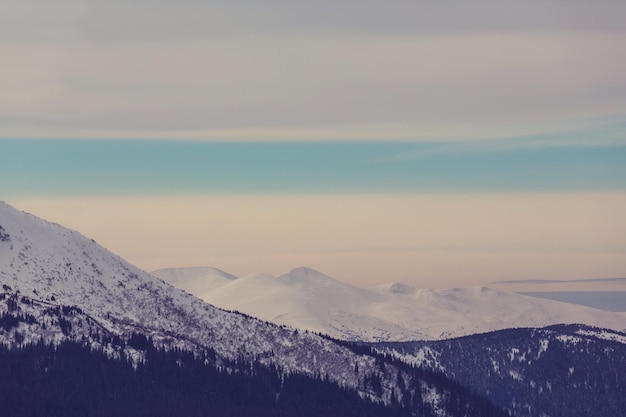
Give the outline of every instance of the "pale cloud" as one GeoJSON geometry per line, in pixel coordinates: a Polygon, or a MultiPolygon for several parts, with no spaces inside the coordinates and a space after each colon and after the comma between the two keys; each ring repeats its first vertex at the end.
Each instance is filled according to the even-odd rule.
{"type": "Polygon", "coordinates": [[[281,273],[295,266],[304,265],[319,269],[340,279],[363,286],[398,281],[423,287],[444,287],[476,285],[503,279],[564,279],[623,276],[626,268],[626,226],[622,220],[626,207],[626,192],[610,193],[512,193],[365,195],[208,196],[136,198],[13,199],[7,202],[19,208],[78,230],[146,270],[163,267],[211,265],[240,276],[254,272],[281,273]]]}
{"type": "Polygon", "coordinates": [[[111,0],[104,2],[97,0],[4,0],[0,5],[0,35],[3,39],[20,40],[38,40],[47,39],[72,40],[78,37],[91,42],[125,42],[131,40],[161,41],[171,39],[185,40],[239,34],[358,33],[394,36],[407,35],[435,35],[443,33],[462,33],[482,31],[522,31],[526,30],[549,31],[619,31],[624,29],[623,17],[626,12],[626,5],[620,0],[598,0],[591,2],[585,0],[506,2],[495,0],[477,0],[472,2],[395,0],[384,2],[373,0],[323,0],[315,2],[296,0],[286,2],[279,0],[200,1],[196,0],[181,0],[174,3],[168,0],[111,0]]]}
{"type": "MultiPolygon", "coordinates": [[[[624,144],[624,116],[626,112],[626,3],[622,1],[431,2],[407,1],[230,2],[186,0],[182,1],[0,0],[0,137],[125,138],[219,140],[315,140],[356,139],[461,140],[521,138],[498,146],[624,144]]],[[[583,193],[359,195],[161,197],[157,198],[36,198],[8,200],[17,207],[79,230],[146,270],[169,266],[212,265],[239,275],[257,271],[279,273],[298,265],[306,265],[362,286],[397,280],[424,287],[466,286],[504,279],[550,278],[563,279],[625,275],[626,261],[625,193],[583,193]]],[[[399,158],[423,157],[409,153],[399,158]]]]}
{"type": "Polygon", "coordinates": [[[9,2],[0,16],[0,54],[4,57],[0,91],[0,137],[137,137],[223,140],[362,139],[443,139],[508,137],[562,129],[589,120],[626,114],[626,28],[619,16],[620,2],[590,5],[585,2],[507,4],[506,9],[498,2],[481,2],[481,6],[452,4],[417,6],[412,2],[398,2],[396,7],[368,1],[355,8],[353,2],[297,4],[280,7],[247,3],[245,7],[188,1],[174,7],[171,2],[9,2]]]}

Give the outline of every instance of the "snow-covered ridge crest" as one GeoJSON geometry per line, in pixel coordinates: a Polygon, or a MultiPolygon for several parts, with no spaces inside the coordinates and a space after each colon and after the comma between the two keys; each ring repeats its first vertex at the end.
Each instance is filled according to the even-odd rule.
{"type": "MultiPolygon", "coordinates": [[[[414,293],[416,289],[414,287],[404,284],[397,282],[395,283],[389,284],[386,288],[388,292],[392,293],[403,294],[409,294],[414,293]]],[[[384,290],[384,287],[380,288],[384,290]]]]}
{"type": "MultiPolygon", "coordinates": [[[[485,287],[461,288],[442,290],[418,289],[402,283],[396,283],[367,288],[351,286],[310,268],[299,267],[279,276],[258,275],[218,281],[209,273],[204,280],[200,275],[194,276],[195,291],[183,280],[177,280],[175,284],[216,306],[245,313],[268,321],[327,334],[340,339],[366,341],[398,341],[443,339],[510,328],[542,327],[555,324],[581,324],[618,330],[626,329],[626,315],[517,294],[485,287]]],[[[165,280],[174,283],[172,279],[173,270],[161,271],[152,272],[165,280]]]]}
{"type": "Polygon", "coordinates": [[[56,343],[66,338],[88,339],[94,330],[103,334],[127,336],[136,332],[150,337],[160,346],[193,349],[212,348],[219,358],[230,359],[242,358],[275,365],[285,372],[322,375],[345,386],[362,390],[360,394],[388,402],[393,392],[385,387],[381,395],[370,393],[365,386],[366,373],[376,372],[381,378],[390,380],[397,372],[392,366],[376,367],[374,357],[358,355],[347,348],[310,332],[303,332],[216,308],[131,265],[79,233],[45,221],[0,202],[0,223],[4,236],[0,244],[0,315],[9,313],[48,320],[39,324],[23,322],[8,332],[0,328],[0,343],[11,345],[19,334],[24,343],[30,341],[25,335],[56,343]],[[73,331],[62,331],[63,309],[69,310],[74,321],[73,331]],[[58,311],[58,318],[49,314],[51,310],[58,311]]]}
{"type": "MultiPolygon", "coordinates": [[[[441,400],[447,398],[453,402],[458,386],[444,385],[442,377],[430,377],[397,362],[374,356],[359,347],[333,341],[312,333],[274,324],[216,308],[134,267],[77,232],[49,223],[0,203],[0,320],[0,344],[10,347],[39,340],[55,343],[70,339],[97,346],[113,336],[127,337],[135,332],[148,336],[159,346],[192,349],[212,348],[216,355],[216,364],[228,362],[223,359],[243,359],[276,366],[284,372],[323,376],[348,388],[355,388],[361,396],[391,404],[392,398],[402,402],[402,395],[419,389],[421,401],[441,412],[434,415],[454,415],[441,400]]],[[[236,293],[237,286],[257,285],[261,299],[273,288],[278,294],[286,288],[296,294],[307,293],[311,305],[326,308],[340,302],[359,314],[352,316],[356,323],[375,329],[381,322],[373,318],[371,323],[363,320],[364,313],[357,309],[377,303],[384,308],[386,297],[399,298],[409,296],[427,303],[453,304],[452,299],[489,297],[497,305],[500,293],[484,288],[450,290],[452,295],[441,299],[436,291],[414,290],[409,293],[389,291],[390,287],[374,289],[356,289],[310,269],[297,268],[292,276],[289,272],[278,277],[258,275],[236,279],[225,278],[223,271],[210,270],[228,284],[218,288],[228,287],[236,293]]],[[[596,331],[581,327],[571,338],[585,338],[585,332],[596,331]]],[[[109,342],[107,352],[129,354],[115,349],[119,344],[109,342]]],[[[433,350],[432,364],[440,364],[441,357],[433,350]]],[[[358,329],[339,329],[358,337],[358,329]]],[[[604,332],[602,339],[615,340],[611,332],[604,332]]],[[[467,306],[454,307],[465,315],[467,306]]],[[[335,316],[343,310],[337,309],[326,316],[335,316]]],[[[402,318],[403,309],[391,311],[402,318]]],[[[303,322],[308,317],[300,316],[296,321],[303,322]]]]}
{"type": "MultiPolygon", "coordinates": [[[[389,405],[420,389],[432,393],[432,398],[454,398],[456,386],[449,383],[428,384],[428,378],[406,366],[387,361],[366,352],[312,333],[270,323],[241,314],[225,311],[210,305],[190,294],[138,269],[79,233],[45,221],[0,203],[0,224],[2,232],[0,243],[0,344],[10,349],[26,344],[40,341],[57,344],[69,340],[99,348],[112,355],[124,355],[135,361],[142,359],[142,348],[132,345],[133,338],[148,336],[156,346],[204,352],[210,348],[215,366],[227,366],[233,360],[242,360],[261,365],[272,365],[284,373],[323,377],[345,388],[354,389],[362,397],[389,405]],[[115,340],[126,341],[126,348],[115,340]]],[[[316,274],[300,269],[301,276],[285,278],[283,285],[311,282],[316,274]]],[[[270,277],[255,276],[250,281],[262,281],[270,277]]],[[[423,406],[428,407],[428,399],[420,395],[423,406]]],[[[237,279],[232,282],[243,282],[247,279],[237,279]]]]}

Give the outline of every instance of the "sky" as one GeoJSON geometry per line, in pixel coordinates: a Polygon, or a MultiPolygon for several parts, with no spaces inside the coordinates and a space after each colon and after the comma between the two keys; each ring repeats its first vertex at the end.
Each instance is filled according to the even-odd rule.
{"type": "Polygon", "coordinates": [[[278,274],[304,264],[349,283],[365,286],[397,281],[426,288],[481,285],[504,280],[626,277],[626,56],[626,3],[618,1],[417,1],[221,2],[180,1],[0,0],[0,198],[17,207],[82,232],[146,271],[164,267],[213,266],[240,276],[256,272],[278,274]]]}

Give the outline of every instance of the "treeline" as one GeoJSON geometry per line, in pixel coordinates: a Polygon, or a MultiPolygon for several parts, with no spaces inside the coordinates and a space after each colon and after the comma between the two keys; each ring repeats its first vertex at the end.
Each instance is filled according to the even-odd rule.
{"type": "Polygon", "coordinates": [[[467,336],[450,340],[426,342],[390,342],[374,344],[379,348],[393,349],[402,354],[415,354],[427,347],[437,358],[438,364],[446,370],[449,376],[459,383],[488,398],[493,404],[510,409],[517,416],[587,417],[624,416],[626,408],[626,345],[616,341],[606,340],[593,336],[594,328],[578,325],[556,325],[540,329],[508,329],[483,334],[467,336]],[[586,330],[592,336],[579,335],[579,330],[586,330]]]}
{"type": "MultiPolygon", "coordinates": [[[[375,358],[374,369],[369,370],[358,388],[379,397],[391,390],[391,404],[387,406],[360,397],[356,390],[341,387],[325,377],[283,373],[274,366],[267,366],[240,357],[232,360],[218,359],[215,351],[208,346],[201,352],[156,349],[151,338],[137,332],[125,338],[96,331],[86,339],[119,352],[118,358],[113,358],[102,351],[77,342],[64,342],[56,347],[46,343],[8,348],[0,345],[0,416],[117,416],[121,415],[146,416],[277,416],[332,416],[429,417],[439,414],[428,405],[430,399],[423,395],[432,388],[441,393],[436,408],[441,407],[455,416],[508,417],[508,413],[497,407],[490,401],[448,378],[442,373],[417,368],[377,352],[368,346],[339,342],[359,355],[369,355],[375,358]],[[128,348],[142,352],[139,363],[130,363],[124,353],[128,348]],[[398,373],[390,375],[386,365],[393,365],[398,373]]],[[[0,313],[0,336],[23,323],[35,323],[35,318],[27,314],[0,313]]],[[[64,334],[71,331],[70,316],[82,314],[80,310],[70,307],[54,307],[48,312],[56,318],[64,334]]]]}
{"type": "Polygon", "coordinates": [[[112,359],[102,352],[74,342],[66,342],[56,347],[42,343],[11,350],[0,348],[0,416],[95,417],[131,415],[135,417],[182,416],[274,417],[301,416],[361,416],[400,417],[412,414],[399,407],[386,407],[361,398],[356,392],[341,388],[331,382],[299,375],[281,376],[275,368],[235,361],[229,365],[229,372],[206,364],[206,358],[188,352],[156,350],[152,345],[146,346],[145,360],[134,366],[126,358],[112,359]]]}

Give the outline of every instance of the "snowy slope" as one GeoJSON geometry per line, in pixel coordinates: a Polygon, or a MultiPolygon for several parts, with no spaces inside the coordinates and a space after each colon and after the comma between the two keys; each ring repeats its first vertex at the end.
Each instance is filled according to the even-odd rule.
{"type": "MultiPolygon", "coordinates": [[[[561,323],[577,323],[619,330],[626,329],[626,316],[620,314],[482,287],[439,290],[418,289],[397,283],[366,289],[347,285],[317,271],[300,267],[280,276],[254,275],[232,280],[221,280],[222,285],[215,285],[215,280],[209,274],[206,278],[207,286],[195,294],[209,303],[226,309],[239,311],[265,320],[322,333],[348,340],[383,341],[421,340],[440,339],[515,327],[540,327],[561,323]]],[[[180,280],[176,284],[192,293],[192,286],[180,280]]],[[[202,278],[194,276],[193,285],[202,278]]]]}
{"type": "MultiPolygon", "coordinates": [[[[134,333],[150,336],[157,345],[167,348],[176,347],[195,350],[210,348],[215,351],[217,365],[229,366],[227,359],[243,359],[274,366],[285,372],[322,376],[347,388],[353,388],[362,396],[386,402],[420,399],[437,415],[459,415],[445,408],[457,403],[458,386],[450,383],[441,375],[433,375],[365,353],[366,349],[349,347],[309,332],[299,331],[216,308],[188,293],[136,268],[77,232],[44,221],[0,202],[0,341],[0,345],[11,347],[40,340],[57,343],[67,339],[102,348],[111,354],[128,355],[135,360],[142,358],[141,348],[120,350],[115,338],[129,341],[134,333]]],[[[415,317],[411,306],[423,298],[423,314],[431,314],[433,306],[443,309],[440,317],[432,313],[432,319],[454,318],[460,325],[462,316],[475,314],[477,300],[490,300],[490,307],[485,310],[493,314],[511,301],[506,294],[484,289],[455,290],[441,298],[436,292],[416,290],[401,284],[372,289],[353,288],[308,268],[299,268],[280,276],[256,275],[235,279],[219,271],[207,269],[214,276],[207,283],[201,270],[169,271],[182,282],[193,279],[197,289],[208,288],[225,299],[239,295],[239,305],[260,306],[277,321],[282,317],[297,323],[308,323],[354,337],[364,334],[374,339],[380,336],[388,338],[395,332],[409,335],[418,334],[409,326],[422,327],[430,317],[415,317]],[[281,302],[294,310],[295,314],[281,312],[281,302]],[[406,321],[406,317],[413,317],[417,324],[406,321]]],[[[613,340],[609,331],[605,338],[613,340]]]]}
{"type": "Polygon", "coordinates": [[[398,371],[391,365],[377,366],[374,357],[358,354],[329,340],[308,332],[299,332],[238,314],[220,310],[181,290],[132,266],[89,239],[76,232],[19,211],[0,201],[0,315],[11,314],[22,319],[16,328],[0,329],[0,343],[10,346],[42,339],[51,342],[73,339],[95,343],[101,335],[118,335],[126,339],[134,332],[149,336],[160,346],[193,349],[209,347],[215,350],[218,360],[242,358],[276,366],[286,372],[313,375],[327,375],[329,379],[359,390],[360,394],[388,402],[393,394],[393,384],[385,384],[381,394],[371,392],[364,380],[373,374],[384,380],[395,381],[398,371]]]}
{"type": "Polygon", "coordinates": [[[558,325],[539,329],[511,329],[441,341],[401,342],[374,343],[376,349],[403,361],[415,363],[420,366],[443,372],[453,379],[490,399],[495,403],[512,411],[514,415],[521,417],[547,416],[560,417],[622,416],[626,407],[626,397],[621,394],[626,386],[626,334],[607,330],[579,325],[558,325]]]}
{"type": "Polygon", "coordinates": [[[176,287],[184,290],[202,299],[204,295],[216,288],[236,279],[236,277],[216,268],[210,267],[190,267],[186,268],[166,268],[151,272],[151,274],[171,284],[176,287]]]}

